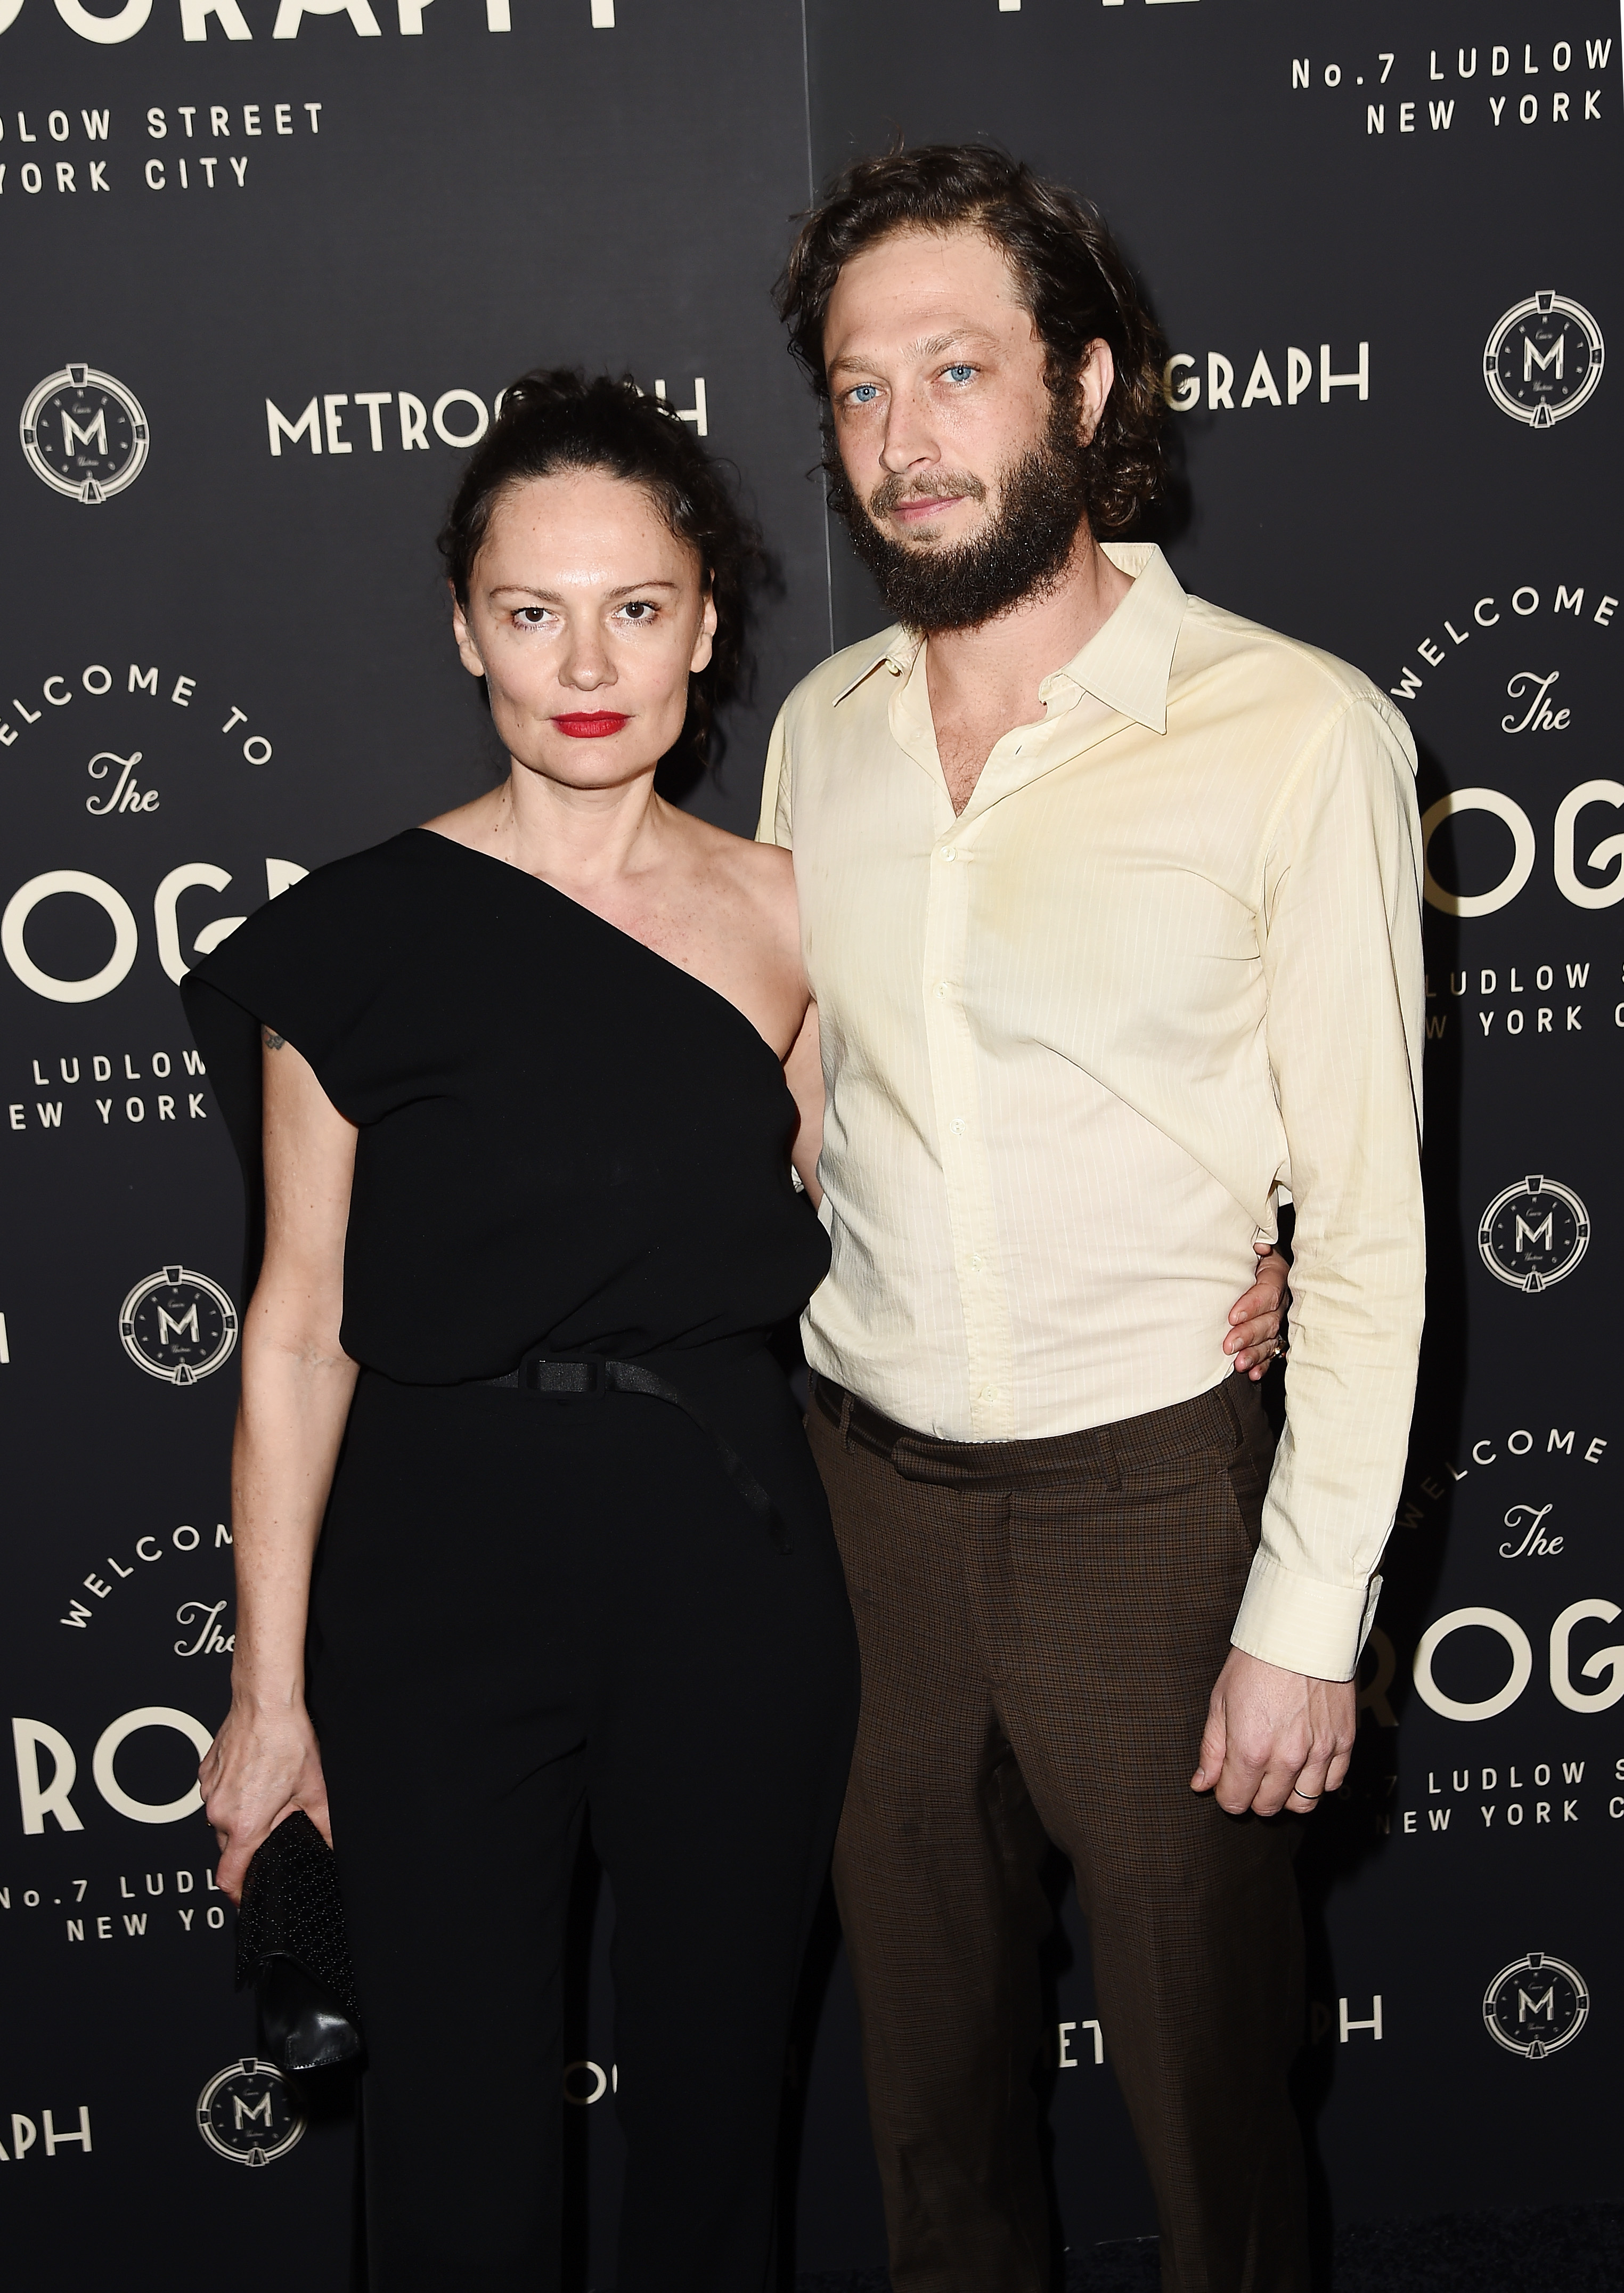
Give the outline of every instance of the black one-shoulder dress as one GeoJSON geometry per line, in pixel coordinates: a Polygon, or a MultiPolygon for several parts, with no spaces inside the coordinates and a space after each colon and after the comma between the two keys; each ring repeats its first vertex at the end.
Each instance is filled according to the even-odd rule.
{"type": "Polygon", "coordinates": [[[322,1748],[368,2054],[364,2112],[370,2282],[384,2293],[553,2289],[560,2274],[562,1934],[583,1811],[615,1895],[616,2103],[628,2148],[618,2278],[622,2293],[758,2293],[769,2270],[775,2135],[795,1981],[837,1821],[855,1722],[858,1670],[850,1611],[819,1479],[766,1332],[798,1309],[828,1266],[826,1239],[787,1166],[794,1113],[777,1056],[723,997],[541,882],[424,830],[321,869],[255,915],[188,977],[184,1001],[249,1179],[251,1259],[259,1250],[260,1024],[295,1046],[359,1135],[344,1268],[343,1346],[362,1365],[311,1588],[308,1692],[322,1748]]]}

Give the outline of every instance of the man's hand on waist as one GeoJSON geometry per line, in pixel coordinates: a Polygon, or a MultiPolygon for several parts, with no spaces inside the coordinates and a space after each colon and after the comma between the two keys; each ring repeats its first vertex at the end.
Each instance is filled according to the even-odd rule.
{"type": "Polygon", "coordinates": [[[1213,1687],[1192,1790],[1213,1792],[1226,1812],[1274,1815],[1284,1806],[1300,1814],[1311,1814],[1321,1795],[1338,1787],[1346,1774],[1356,1728],[1356,1689],[1353,1681],[1324,1681],[1283,1669],[1234,1648],[1213,1687]]]}

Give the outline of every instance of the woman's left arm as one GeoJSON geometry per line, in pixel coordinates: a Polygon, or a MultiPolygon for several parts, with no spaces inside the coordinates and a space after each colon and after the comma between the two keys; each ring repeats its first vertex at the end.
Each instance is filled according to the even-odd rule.
{"type": "Polygon", "coordinates": [[[1259,1260],[1256,1282],[1239,1299],[1228,1316],[1231,1328],[1224,1341],[1224,1351],[1233,1356],[1234,1372],[1247,1374],[1254,1382],[1260,1381],[1285,1350],[1279,1333],[1289,1293],[1289,1263],[1267,1242],[1254,1243],[1259,1260]]]}
{"type": "Polygon", "coordinates": [[[796,1103],[799,1119],[791,1150],[792,1163],[815,1210],[820,1206],[821,1191],[817,1176],[817,1164],[821,1147],[825,1099],[816,1000],[809,1001],[800,1033],[784,1063],[786,1079],[796,1103]]]}

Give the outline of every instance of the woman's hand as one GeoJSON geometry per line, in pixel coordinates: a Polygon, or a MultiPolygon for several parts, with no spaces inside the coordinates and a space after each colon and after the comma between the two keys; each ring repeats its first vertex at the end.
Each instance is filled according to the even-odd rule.
{"type": "Polygon", "coordinates": [[[1261,1380],[1286,1349],[1279,1337],[1283,1310],[1289,1293],[1289,1264],[1269,1243],[1257,1241],[1253,1245],[1259,1260],[1256,1283],[1238,1300],[1229,1314],[1230,1332],[1224,1341],[1224,1350],[1234,1357],[1234,1372],[1247,1373],[1254,1382],[1261,1380]]]}
{"type": "Polygon", "coordinates": [[[331,1827],[319,1746],[312,1725],[302,1705],[273,1714],[234,1706],[200,1764],[198,1773],[207,1816],[222,1852],[216,1876],[220,1890],[235,1904],[240,1902],[244,1875],[255,1850],[284,1817],[302,1808],[331,1846],[331,1827]]]}

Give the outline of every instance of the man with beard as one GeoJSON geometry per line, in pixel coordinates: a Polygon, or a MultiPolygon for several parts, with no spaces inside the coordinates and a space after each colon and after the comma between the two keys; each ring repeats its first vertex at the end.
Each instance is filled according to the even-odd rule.
{"type": "Polygon", "coordinates": [[[1339,661],[1187,596],[1155,547],[1112,542],[1157,488],[1162,376],[1155,333],[1102,225],[1072,195],[991,150],[935,147],[852,166],[802,228],[780,291],[793,344],[824,401],[831,494],[899,624],[821,666],[789,698],[772,743],[760,834],[792,847],[828,1095],[820,1177],[833,1268],[809,1309],[810,1430],[830,1498],[861,1641],[864,1709],[836,1862],[898,2293],[1042,2293],[1051,2281],[1037,2107],[1046,1839],[1069,1856],[1090,1924],[1102,2030],[1156,2191],[1165,2293],[1297,2293],[1307,2285],[1301,2149],[1286,2086],[1304,2015],[1292,1823],[1342,1782],[1354,1735],[1356,1670],[1405,1459],[1421,1319],[1419,835],[1409,732],[1378,691],[1339,661]],[[1257,1395],[1215,1342],[1236,1279],[1288,1188],[1295,1203],[1294,1329],[1285,1435],[1273,1455],[1257,1395]]]}

